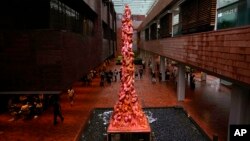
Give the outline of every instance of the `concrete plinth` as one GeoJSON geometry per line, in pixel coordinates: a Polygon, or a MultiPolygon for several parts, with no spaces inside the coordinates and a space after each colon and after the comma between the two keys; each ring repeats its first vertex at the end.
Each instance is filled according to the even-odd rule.
{"type": "MultiPolygon", "coordinates": [[[[109,125],[107,132],[107,141],[151,141],[151,129],[147,120],[146,119],[147,123],[146,122],[145,126],[134,126],[116,127],[112,126],[112,124],[109,125]]],[[[112,122],[113,121],[109,122],[112,123],[112,122]]]]}

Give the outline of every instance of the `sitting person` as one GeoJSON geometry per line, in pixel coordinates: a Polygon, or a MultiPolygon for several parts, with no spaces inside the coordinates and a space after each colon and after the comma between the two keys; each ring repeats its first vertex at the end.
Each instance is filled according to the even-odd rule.
{"type": "Polygon", "coordinates": [[[22,114],[23,118],[25,119],[29,118],[30,114],[30,110],[29,103],[28,101],[25,105],[22,105],[20,110],[19,113],[22,114]]]}
{"type": "Polygon", "coordinates": [[[43,111],[43,105],[41,101],[37,103],[36,104],[36,114],[41,114],[43,111]]]}

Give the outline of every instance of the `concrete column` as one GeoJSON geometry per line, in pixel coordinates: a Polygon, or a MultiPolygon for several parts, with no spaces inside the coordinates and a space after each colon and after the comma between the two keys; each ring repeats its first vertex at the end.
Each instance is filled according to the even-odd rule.
{"type": "Polygon", "coordinates": [[[231,97],[230,112],[229,118],[228,133],[228,141],[229,141],[230,135],[230,125],[236,124],[234,125],[241,124],[250,124],[250,89],[242,86],[237,85],[233,85],[231,93],[231,97]]]}
{"type": "Polygon", "coordinates": [[[146,51],[147,61],[147,65],[148,67],[149,60],[153,60],[150,58],[152,58],[149,52],[146,51]]]}
{"type": "Polygon", "coordinates": [[[154,67],[155,69],[155,61],[154,54],[150,53],[149,52],[149,57],[150,55],[149,59],[151,63],[149,67],[151,69],[153,70],[151,71],[155,71],[154,67]]]}
{"type": "Polygon", "coordinates": [[[250,89],[242,86],[237,85],[233,85],[233,87],[231,93],[231,104],[230,111],[229,124],[250,124],[250,89]]]}
{"type": "Polygon", "coordinates": [[[155,55],[152,55],[152,69],[156,74],[155,69],[156,71],[156,64],[155,55]]]}
{"type": "Polygon", "coordinates": [[[162,76],[161,80],[164,81],[165,81],[165,73],[166,69],[165,62],[165,57],[161,56],[160,57],[160,71],[162,76]]]}
{"type": "Polygon", "coordinates": [[[183,64],[179,64],[178,67],[177,79],[176,77],[177,81],[177,97],[178,101],[183,101],[185,98],[185,66],[183,64]]]}

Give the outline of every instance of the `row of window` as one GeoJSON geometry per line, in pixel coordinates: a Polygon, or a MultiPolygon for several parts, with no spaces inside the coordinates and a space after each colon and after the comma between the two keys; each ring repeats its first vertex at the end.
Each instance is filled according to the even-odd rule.
{"type": "Polygon", "coordinates": [[[250,1],[244,0],[238,1],[240,0],[228,0],[228,4],[223,3],[223,5],[219,8],[217,14],[217,29],[223,29],[228,28],[241,26],[248,25],[250,24],[250,1]]]}
{"type": "Polygon", "coordinates": [[[215,9],[216,6],[215,3],[207,1],[202,1],[202,3],[198,1],[191,3],[191,1],[186,0],[186,3],[182,3],[179,7],[171,9],[171,13],[168,12],[157,21],[144,30],[143,33],[145,35],[139,34],[147,40],[153,40],[159,38],[164,38],[177,35],[205,31],[214,30],[214,25],[216,25],[216,29],[222,29],[235,27],[247,25],[250,25],[250,0],[229,0],[225,1],[219,0],[217,1],[217,17],[210,16],[210,18],[208,13],[215,15],[216,11],[211,10],[211,9],[215,9]],[[205,9],[203,8],[207,6],[210,5],[210,10],[205,9]],[[180,9],[180,12],[176,12],[175,9],[180,9]],[[202,10],[194,10],[195,7],[202,10]],[[191,8],[194,11],[188,12],[186,11],[190,11],[191,8]],[[215,18],[217,18],[217,23],[215,23],[215,18]],[[192,14],[192,12],[195,13],[196,14],[192,14]]]}
{"type": "Polygon", "coordinates": [[[116,37],[115,38],[116,34],[105,22],[102,22],[103,34],[103,38],[106,39],[114,40],[116,37]]]}
{"type": "Polygon", "coordinates": [[[58,0],[51,0],[50,3],[50,27],[56,29],[66,30],[75,32],[80,33],[87,36],[92,35],[93,35],[93,33],[94,25],[92,21],[77,11],[71,8],[65,4],[58,0]]]}

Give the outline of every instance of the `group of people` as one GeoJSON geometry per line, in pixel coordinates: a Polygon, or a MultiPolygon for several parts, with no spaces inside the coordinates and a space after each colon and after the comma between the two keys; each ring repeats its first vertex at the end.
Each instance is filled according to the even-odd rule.
{"type": "Polygon", "coordinates": [[[41,113],[49,107],[47,106],[53,106],[54,119],[53,122],[55,126],[58,122],[56,117],[60,117],[62,123],[64,119],[64,118],[62,114],[61,107],[59,100],[60,96],[57,94],[48,95],[44,96],[44,94],[40,94],[38,95],[22,95],[17,99],[14,98],[9,100],[9,108],[10,114],[14,117],[10,120],[16,120],[22,118],[28,120],[26,119],[38,118],[38,115],[43,114],[41,113]]]}
{"type": "MultiPolygon", "coordinates": [[[[117,70],[119,69],[115,69],[113,70],[104,71],[104,70],[100,72],[100,76],[101,80],[100,81],[100,85],[101,87],[105,86],[105,84],[111,85],[112,82],[117,82],[119,78],[120,82],[122,78],[122,71],[121,69],[117,70]]],[[[139,66],[141,67],[135,69],[135,78],[142,79],[143,75],[143,66],[139,66]]]]}
{"type": "Polygon", "coordinates": [[[82,76],[81,81],[82,81],[82,85],[85,86],[91,86],[92,79],[94,79],[97,75],[97,71],[95,70],[91,70],[90,72],[82,76]]]}
{"type": "Polygon", "coordinates": [[[118,71],[117,69],[114,69],[114,71],[111,70],[107,71],[101,71],[100,74],[101,81],[100,82],[100,86],[101,86],[103,87],[106,83],[110,85],[111,85],[112,82],[117,82],[118,78],[119,75],[120,80],[122,76],[121,75],[121,70],[118,71]]]}
{"type": "Polygon", "coordinates": [[[135,69],[135,78],[138,78],[139,80],[142,79],[144,70],[142,69],[144,69],[143,65],[141,66],[140,67],[135,69]]]}
{"type": "Polygon", "coordinates": [[[45,105],[48,105],[44,102],[46,102],[44,99],[44,95],[42,94],[38,95],[22,95],[18,97],[14,98],[11,98],[9,101],[9,111],[12,116],[13,116],[13,120],[16,120],[20,118],[27,119],[36,118],[42,113],[45,108],[45,105]]]}
{"type": "MultiPolygon", "coordinates": [[[[177,85],[178,73],[178,67],[175,66],[171,64],[168,64],[165,71],[165,80],[167,81],[169,80],[173,80],[177,85]]],[[[160,72],[158,67],[157,66],[156,72],[153,68],[149,59],[148,66],[150,70],[152,84],[155,84],[156,82],[156,75],[157,75],[159,79],[159,83],[162,79],[162,73],[160,72]]],[[[186,69],[186,76],[187,80],[189,78],[190,87],[193,91],[195,88],[195,75],[192,73],[193,71],[194,70],[186,69]]],[[[156,65],[158,66],[158,64],[156,65]]]]}

